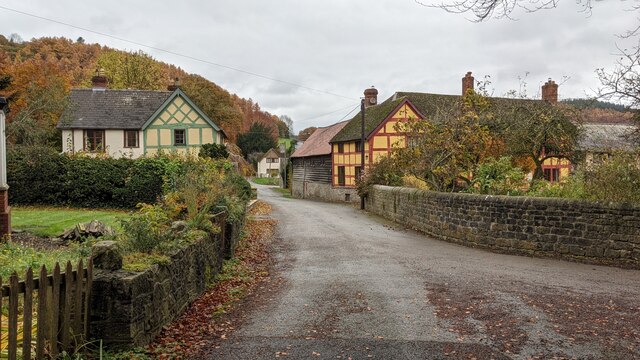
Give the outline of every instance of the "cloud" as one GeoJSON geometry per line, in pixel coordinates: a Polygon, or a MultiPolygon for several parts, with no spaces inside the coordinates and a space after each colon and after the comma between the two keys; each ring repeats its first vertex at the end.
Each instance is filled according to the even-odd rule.
{"type": "MultiPolygon", "coordinates": [[[[200,74],[240,96],[258,101],[263,109],[278,115],[286,114],[292,117],[297,130],[310,126],[324,126],[340,120],[358,101],[366,87],[376,85],[381,101],[399,91],[417,91],[457,94],[461,91],[461,76],[472,70],[477,79],[489,74],[497,96],[519,86],[518,77],[530,72],[527,80],[530,95],[536,94],[540,85],[549,77],[559,80],[564,76],[571,78],[560,87],[560,97],[578,97],[598,85],[594,72],[595,68],[613,66],[616,35],[637,25],[637,14],[623,10],[629,7],[624,1],[595,2],[592,14],[588,16],[571,0],[562,0],[558,8],[529,14],[516,13],[517,20],[494,20],[484,23],[472,23],[461,16],[421,6],[410,0],[371,1],[367,0],[307,2],[280,0],[276,2],[223,0],[212,2],[202,0],[168,4],[144,0],[132,2],[81,2],[62,0],[53,3],[43,0],[28,2],[14,0],[2,2],[6,6],[186,55],[350,97],[350,100],[255,77],[213,65],[147,48],[141,48],[160,60],[178,65],[187,71],[200,74]],[[344,109],[328,115],[319,116],[339,109],[344,109]]],[[[48,36],[83,37],[89,41],[132,51],[139,46],[60,25],[1,10],[0,32],[6,35],[15,32],[26,38],[48,36]]]]}

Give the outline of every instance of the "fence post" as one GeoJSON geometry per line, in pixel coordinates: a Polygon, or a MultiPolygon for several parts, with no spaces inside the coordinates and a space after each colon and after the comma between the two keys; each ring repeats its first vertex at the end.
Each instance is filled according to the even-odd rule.
{"type": "Polygon", "coordinates": [[[8,356],[10,360],[17,360],[17,343],[18,321],[18,294],[19,288],[18,277],[15,271],[10,277],[9,283],[10,287],[9,296],[9,314],[8,316],[9,320],[8,327],[9,325],[8,338],[8,356]]]}
{"type": "Polygon", "coordinates": [[[60,267],[59,263],[56,263],[53,274],[52,285],[52,292],[51,313],[50,318],[51,322],[50,333],[50,345],[51,349],[50,350],[51,358],[55,358],[58,356],[59,352],[58,334],[59,328],[59,318],[60,296],[60,284],[61,282],[60,267]]]}
{"type": "Polygon", "coordinates": [[[47,302],[48,276],[46,268],[43,264],[40,270],[38,289],[38,312],[37,316],[38,325],[36,345],[36,359],[42,359],[45,355],[45,340],[52,338],[46,334],[50,331],[50,325],[47,319],[47,302]]]}
{"type": "Polygon", "coordinates": [[[25,281],[24,303],[23,308],[23,335],[22,358],[25,359],[31,359],[32,326],[33,306],[33,292],[34,288],[33,283],[33,271],[30,266],[26,272],[25,281]]]}

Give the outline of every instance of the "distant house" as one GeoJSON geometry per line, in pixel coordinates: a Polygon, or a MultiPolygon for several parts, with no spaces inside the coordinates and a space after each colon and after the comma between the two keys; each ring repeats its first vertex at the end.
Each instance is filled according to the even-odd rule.
{"type": "Polygon", "coordinates": [[[627,152],[634,151],[638,147],[630,139],[630,135],[637,130],[637,126],[629,124],[591,123],[583,125],[584,131],[584,136],[579,143],[577,150],[584,152],[584,166],[588,169],[605,161],[608,157],[617,152],[627,152]]]}
{"type": "Polygon", "coordinates": [[[197,154],[202,144],[214,143],[219,144],[226,142],[226,137],[222,129],[189,99],[187,95],[179,89],[178,84],[171,85],[168,91],[126,90],[115,90],[107,89],[107,77],[100,73],[92,78],[93,89],[72,89],[69,98],[70,106],[59,122],[57,127],[62,130],[63,151],[69,153],[85,152],[90,153],[106,153],[113,157],[129,157],[133,158],[152,155],[162,152],[176,152],[182,154],[197,154]]]}
{"type": "Polygon", "coordinates": [[[292,187],[292,196],[300,198],[311,198],[331,200],[343,200],[344,196],[338,192],[332,191],[332,175],[331,146],[330,141],[349,121],[344,121],[327,127],[319,128],[291,155],[293,168],[292,187]]]}
{"type": "Polygon", "coordinates": [[[283,155],[279,153],[279,152],[272,148],[265,153],[259,160],[257,164],[257,177],[278,177],[281,169],[283,165],[283,155]]]}

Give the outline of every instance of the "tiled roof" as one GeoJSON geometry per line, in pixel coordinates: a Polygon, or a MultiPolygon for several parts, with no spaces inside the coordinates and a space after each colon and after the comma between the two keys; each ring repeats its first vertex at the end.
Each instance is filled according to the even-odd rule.
{"type": "Polygon", "coordinates": [[[349,121],[343,121],[327,127],[319,128],[313,132],[311,136],[304,142],[304,144],[293,153],[292,158],[299,157],[307,157],[312,156],[327,155],[331,153],[331,146],[330,142],[333,137],[349,123],[349,121]]]}
{"type": "Polygon", "coordinates": [[[141,129],[143,125],[173,93],[169,91],[127,90],[112,90],[72,89],[69,96],[69,108],[62,117],[57,127],[63,129],[79,128],[88,129],[141,129]]]}
{"type": "Polygon", "coordinates": [[[635,144],[629,139],[629,135],[635,130],[637,129],[634,125],[614,124],[583,124],[584,136],[580,141],[578,147],[580,150],[595,151],[602,151],[606,152],[619,150],[620,151],[627,151],[635,149],[635,144]]]}
{"type": "MultiPolygon", "coordinates": [[[[405,100],[409,100],[416,108],[420,113],[432,121],[443,121],[461,107],[462,96],[458,95],[449,95],[425,93],[407,92],[397,92],[391,97],[379,104],[365,109],[365,132],[367,138],[390,114],[393,110],[405,100]]],[[[349,122],[330,142],[338,142],[358,140],[361,138],[361,114],[359,111],[349,122]]],[[[542,106],[548,106],[548,103],[540,100],[529,100],[502,98],[489,98],[494,105],[503,106],[509,103],[524,102],[526,103],[533,102],[542,106]]]]}

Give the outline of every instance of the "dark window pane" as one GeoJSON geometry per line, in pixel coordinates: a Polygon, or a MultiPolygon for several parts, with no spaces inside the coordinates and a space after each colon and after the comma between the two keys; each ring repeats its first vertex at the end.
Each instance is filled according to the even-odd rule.
{"type": "Polygon", "coordinates": [[[182,146],[186,145],[186,141],[185,130],[183,129],[175,129],[174,132],[174,145],[177,146],[182,146]]]}
{"type": "Polygon", "coordinates": [[[345,167],[343,166],[339,166],[338,169],[338,185],[340,186],[344,186],[345,184],[345,167]]]}

